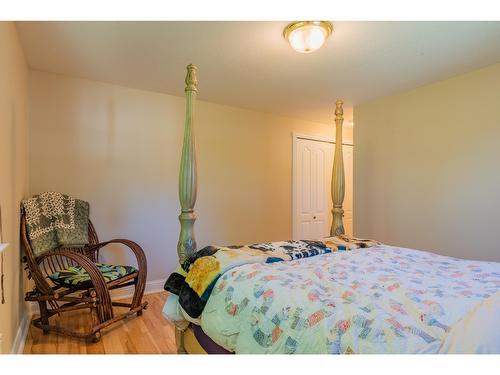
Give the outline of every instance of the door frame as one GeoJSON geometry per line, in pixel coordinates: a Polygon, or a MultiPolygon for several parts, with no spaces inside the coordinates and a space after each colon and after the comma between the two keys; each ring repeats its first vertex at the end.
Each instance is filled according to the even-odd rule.
{"type": "MultiPolygon", "coordinates": [[[[291,209],[292,219],[292,240],[298,240],[297,235],[297,216],[299,216],[294,213],[297,207],[297,189],[294,189],[298,182],[297,179],[298,177],[295,170],[297,163],[297,144],[299,139],[315,141],[329,143],[333,145],[336,143],[334,137],[328,137],[302,133],[296,132],[292,132],[292,206],[291,204],[292,210],[291,209]]],[[[353,142],[343,142],[342,145],[354,146],[353,142]]]]}

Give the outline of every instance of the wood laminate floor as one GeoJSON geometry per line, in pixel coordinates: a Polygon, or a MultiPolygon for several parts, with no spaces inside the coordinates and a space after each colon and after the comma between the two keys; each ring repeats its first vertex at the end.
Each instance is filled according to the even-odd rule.
{"type": "MultiPolygon", "coordinates": [[[[165,319],[161,313],[167,294],[166,292],[144,295],[144,300],[149,302],[148,306],[141,317],[135,316],[119,322],[103,330],[100,342],[94,343],[51,333],[46,335],[39,329],[31,325],[27,336],[24,350],[24,354],[176,354],[174,326],[165,319]]],[[[73,329],[80,327],[88,328],[90,324],[90,316],[88,311],[76,311],[63,314],[59,317],[51,317],[51,323],[58,322],[73,329]]],[[[116,308],[118,312],[122,308],[116,308]]]]}

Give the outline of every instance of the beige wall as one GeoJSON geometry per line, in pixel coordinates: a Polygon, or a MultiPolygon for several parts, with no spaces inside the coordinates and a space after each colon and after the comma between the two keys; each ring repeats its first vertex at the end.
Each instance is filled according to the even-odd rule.
{"type": "Polygon", "coordinates": [[[466,258],[500,261],[500,249],[498,235],[500,214],[500,63],[481,70],[355,107],[354,112],[356,146],[354,161],[354,231],[356,235],[371,237],[393,244],[434,251],[442,254],[466,258]]]}
{"type": "MultiPolygon", "coordinates": [[[[31,72],[30,185],[32,194],[45,190],[61,191],[90,201],[92,218],[102,240],[118,237],[125,237],[135,240],[144,247],[149,263],[149,280],[165,279],[177,264],[176,246],[179,228],[178,177],[184,119],[184,98],[39,72],[31,72]]],[[[291,131],[333,137],[333,126],[280,117],[199,101],[197,101],[195,121],[199,175],[196,232],[199,248],[211,244],[234,244],[287,239],[291,237],[291,131]]],[[[116,252],[112,252],[115,260],[123,261],[116,252]]],[[[352,132],[345,139],[352,139],[352,132]]],[[[200,87],[204,89],[201,76],[200,87]]]]}
{"type": "Polygon", "coordinates": [[[21,318],[25,310],[23,287],[24,274],[21,270],[19,242],[19,204],[22,198],[27,196],[28,182],[28,145],[27,104],[28,74],[27,67],[14,24],[10,22],[0,22],[0,201],[2,212],[4,242],[11,243],[4,256],[5,286],[5,296],[6,304],[0,306],[0,332],[3,336],[3,344],[0,352],[10,353],[21,318]]]}

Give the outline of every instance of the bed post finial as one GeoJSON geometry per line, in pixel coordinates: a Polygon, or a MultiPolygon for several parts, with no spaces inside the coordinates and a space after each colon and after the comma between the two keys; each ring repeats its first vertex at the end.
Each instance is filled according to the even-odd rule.
{"type": "Polygon", "coordinates": [[[338,100],[336,101],[335,116],[335,120],[339,119],[343,121],[343,102],[342,100],[338,100]]]}
{"type": "Polygon", "coordinates": [[[193,91],[198,92],[197,69],[199,69],[193,64],[189,64],[186,69],[187,69],[187,72],[185,80],[186,87],[185,88],[185,92],[189,91],[193,91]]]}
{"type": "Polygon", "coordinates": [[[194,126],[194,105],[198,88],[198,83],[196,74],[197,70],[196,65],[190,64],[187,67],[185,94],[186,98],[186,113],[183,144],[181,161],[179,179],[179,197],[181,208],[181,212],[179,219],[181,228],[177,248],[180,263],[182,264],[186,258],[195,252],[197,247],[194,232],[194,223],[196,219],[196,215],[194,209],[197,193],[197,171],[195,147],[194,126]]]}
{"type": "Polygon", "coordinates": [[[342,148],[343,148],[342,142],[343,114],[342,100],[336,100],[335,117],[336,131],[334,160],[332,173],[331,190],[333,205],[332,213],[333,215],[332,225],[330,233],[331,236],[337,236],[345,233],[343,222],[343,216],[344,212],[343,207],[343,203],[345,192],[345,182],[343,156],[342,148]]]}

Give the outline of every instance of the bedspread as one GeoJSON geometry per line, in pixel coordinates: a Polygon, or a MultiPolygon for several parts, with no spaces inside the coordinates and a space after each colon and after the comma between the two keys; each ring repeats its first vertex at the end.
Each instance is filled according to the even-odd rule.
{"type": "Polygon", "coordinates": [[[175,272],[170,275],[163,288],[179,297],[179,304],[190,317],[195,319],[201,314],[217,280],[223,273],[236,267],[245,264],[282,262],[311,257],[335,251],[343,251],[369,247],[379,243],[377,241],[361,239],[340,235],[341,236],[330,237],[315,241],[285,241],[247,245],[223,247],[208,246],[198,251],[188,258],[175,272]]]}
{"type": "MultiPolygon", "coordinates": [[[[500,291],[500,263],[465,260],[437,255],[432,253],[383,245],[378,245],[371,248],[329,253],[305,259],[270,264],[258,263],[241,265],[226,272],[217,280],[201,316],[201,327],[216,343],[235,353],[437,353],[454,326],[476,306],[500,291]]],[[[499,324],[493,320],[487,324],[499,324]]]]}

